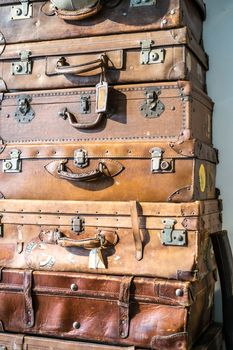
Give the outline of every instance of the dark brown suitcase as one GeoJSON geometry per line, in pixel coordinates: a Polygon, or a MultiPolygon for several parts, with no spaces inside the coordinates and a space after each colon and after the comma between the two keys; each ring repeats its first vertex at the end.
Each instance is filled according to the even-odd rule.
{"type": "Polygon", "coordinates": [[[215,179],[217,156],[216,151],[211,147],[194,140],[174,143],[161,141],[148,142],[136,141],[127,142],[122,140],[121,142],[93,142],[48,144],[22,143],[2,145],[2,151],[0,155],[0,163],[1,169],[0,178],[2,198],[11,199],[98,200],[108,200],[112,201],[123,200],[153,201],[186,202],[197,200],[216,199],[215,179]]]}
{"type": "Polygon", "coordinates": [[[150,139],[175,141],[196,138],[203,142],[211,144],[212,136],[212,116],[213,102],[200,90],[192,86],[189,82],[180,81],[172,83],[157,83],[117,86],[109,88],[108,97],[108,106],[106,112],[96,113],[96,90],[92,88],[84,88],[60,90],[34,91],[14,93],[5,93],[0,96],[1,100],[0,122],[1,136],[5,143],[29,142],[47,142],[52,139],[63,143],[64,137],[70,141],[83,141],[135,139],[142,140],[150,139]]]}
{"type": "Polygon", "coordinates": [[[41,42],[20,43],[1,46],[0,65],[0,91],[13,90],[34,90],[64,88],[82,86],[92,86],[98,83],[100,96],[104,95],[105,84],[133,83],[163,81],[190,80],[200,88],[205,89],[205,72],[208,67],[207,58],[204,52],[185,27],[180,29],[126,34],[95,37],[47,41],[41,42]]]}
{"type": "Polygon", "coordinates": [[[113,4],[105,2],[101,11],[98,15],[79,22],[64,21],[57,16],[47,16],[53,15],[55,11],[51,7],[49,1],[27,0],[23,2],[15,0],[0,0],[0,12],[1,24],[0,29],[6,42],[13,43],[32,41],[52,40],[61,38],[82,37],[119,33],[134,32],[182,27],[188,25],[197,41],[201,42],[202,28],[202,22],[205,18],[205,7],[202,0],[150,0],[146,2],[131,0],[114,1],[113,4]]]}
{"type": "Polygon", "coordinates": [[[222,327],[220,324],[214,323],[207,330],[193,347],[193,350],[222,350],[223,348],[223,340],[222,327]]]}
{"type": "Polygon", "coordinates": [[[191,283],[155,279],[81,274],[38,272],[3,269],[0,285],[0,317],[2,330],[9,331],[79,340],[102,342],[115,345],[131,345],[153,349],[174,349],[179,347],[183,349],[190,349],[191,345],[208,327],[212,320],[213,301],[215,281],[213,272],[206,276],[202,281],[191,283]]]}
{"type": "Polygon", "coordinates": [[[200,202],[175,204],[171,203],[102,202],[92,202],[5,200],[0,200],[1,225],[0,252],[0,263],[2,267],[39,270],[85,272],[125,275],[133,275],[195,281],[203,278],[209,271],[216,269],[214,255],[209,235],[222,229],[221,224],[220,202],[215,200],[200,202]]]}

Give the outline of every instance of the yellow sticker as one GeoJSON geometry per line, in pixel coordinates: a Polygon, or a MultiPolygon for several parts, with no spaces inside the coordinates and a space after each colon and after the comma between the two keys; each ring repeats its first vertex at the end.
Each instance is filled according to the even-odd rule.
{"type": "Polygon", "coordinates": [[[199,178],[200,188],[201,192],[205,192],[206,186],[206,173],[205,168],[203,164],[201,164],[199,171],[199,178]]]}

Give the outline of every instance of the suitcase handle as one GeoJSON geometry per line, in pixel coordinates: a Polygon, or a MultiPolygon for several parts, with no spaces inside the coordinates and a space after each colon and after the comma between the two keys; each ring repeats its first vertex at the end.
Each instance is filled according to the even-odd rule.
{"type": "Polygon", "coordinates": [[[102,4],[100,0],[98,0],[94,6],[87,8],[76,10],[71,10],[57,9],[56,7],[56,13],[58,17],[63,19],[72,21],[73,20],[77,20],[77,21],[85,19],[89,17],[93,16],[99,12],[102,7],[102,4]]]}
{"type": "Polygon", "coordinates": [[[72,113],[65,107],[62,111],[59,112],[59,116],[60,116],[64,119],[68,119],[70,125],[75,128],[78,129],[90,129],[100,124],[103,119],[105,115],[105,113],[99,113],[94,121],[90,123],[83,122],[83,123],[77,120],[77,117],[72,113]]]}
{"type": "Polygon", "coordinates": [[[57,170],[57,175],[61,178],[70,181],[74,181],[78,182],[94,180],[98,179],[103,176],[106,177],[111,177],[115,176],[120,173],[123,169],[123,167],[119,162],[115,161],[109,160],[105,162],[100,161],[96,169],[86,173],[75,173],[66,170],[66,165],[67,160],[62,160],[59,164],[57,170]]]}
{"type": "MultiPolygon", "coordinates": [[[[64,75],[66,74],[79,75],[87,72],[91,72],[94,70],[105,67],[107,64],[107,60],[106,62],[107,57],[104,53],[98,59],[77,65],[71,65],[67,62],[65,57],[60,57],[58,61],[57,62],[55,70],[59,73],[64,75]]],[[[97,73],[93,74],[96,75],[96,74],[97,73]]]]}
{"type": "Polygon", "coordinates": [[[77,247],[86,249],[90,250],[98,248],[106,249],[107,248],[112,247],[116,245],[118,241],[118,237],[115,231],[100,231],[94,238],[90,238],[78,240],[67,238],[60,238],[57,240],[57,244],[63,247],[77,247]]]}

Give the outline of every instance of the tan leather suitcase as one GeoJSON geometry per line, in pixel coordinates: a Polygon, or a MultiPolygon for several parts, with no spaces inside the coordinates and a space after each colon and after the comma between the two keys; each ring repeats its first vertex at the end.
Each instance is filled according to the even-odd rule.
{"type": "MultiPolygon", "coordinates": [[[[52,338],[42,337],[37,337],[4,333],[0,333],[0,346],[2,346],[4,350],[71,350],[117,350],[121,349],[128,350],[143,350],[132,346],[117,346],[101,344],[84,342],[65,340],[61,340],[52,338]]],[[[222,336],[222,330],[220,325],[213,323],[207,330],[203,335],[196,345],[191,350],[222,350],[222,345],[223,341],[222,336]]],[[[161,347],[156,349],[161,350],[161,347]]]]}
{"type": "Polygon", "coordinates": [[[75,37],[85,37],[117,33],[136,32],[151,30],[165,29],[178,27],[189,26],[196,40],[201,41],[202,29],[202,22],[205,18],[205,7],[202,0],[170,0],[166,1],[162,0],[150,0],[146,2],[131,0],[114,1],[110,2],[104,1],[101,11],[96,15],[81,21],[70,21],[73,17],[72,11],[68,14],[63,14],[63,17],[69,19],[65,21],[60,18],[62,15],[58,10],[58,16],[55,15],[55,11],[50,2],[34,0],[19,1],[15,0],[0,0],[0,13],[1,23],[0,30],[7,43],[15,43],[20,42],[50,40],[75,37]]]}
{"type": "Polygon", "coordinates": [[[181,81],[175,82],[125,85],[108,88],[108,105],[106,111],[96,113],[96,88],[83,88],[60,90],[33,91],[13,93],[5,93],[0,96],[1,100],[0,121],[1,136],[5,143],[29,142],[47,142],[52,139],[63,143],[64,137],[70,141],[101,140],[132,140],[136,138],[140,140],[166,140],[175,141],[196,138],[211,145],[212,137],[212,116],[213,102],[201,90],[197,89],[188,82],[181,81]]]}
{"type": "Polygon", "coordinates": [[[154,279],[98,275],[44,272],[12,270],[3,269],[0,285],[0,317],[2,330],[9,331],[79,340],[91,341],[116,345],[122,345],[148,348],[153,349],[173,349],[179,346],[185,349],[190,349],[192,344],[208,327],[212,320],[213,300],[215,281],[215,273],[210,273],[201,281],[193,283],[154,279]]]}
{"type": "Polygon", "coordinates": [[[202,278],[210,271],[216,268],[213,250],[210,239],[210,234],[221,231],[221,203],[215,200],[209,201],[177,204],[167,203],[106,202],[52,201],[0,200],[1,225],[0,252],[0,266],[14,268],[40,270],[98,273],[122,275],[127,274],[193,281],[202,278]]]}
{"type": "MultiPolygon", "coordinates": [[[[49,41],[11,44],[7,45],[2,44],[0,48],[0,91],[13,90],[35,90],[64,88],[82,86],[92,86],[98,84],[99,95],[104,96],[107,84],[132,83],[163,81],[189,80],[195,83],[200,88],[205,89],[205,73],[208,66],[207,58],[204,52],[191,35],[186,27],[179,29],[125,34],[49,41]]],[[[101,111],[102,104],[98,107],[101,111]]]]}
{"type": "Polygon", "coordinates": [[[149,142],[135,141],[127,142],[123,140],[119,142],[93,142],[48,144],[22,143],[2,145],[0,157],[0,193],[7,199],[100,200],[108,200],[112,201],[123,200],[153,201],[186,202],[197,200],[216,199],[215,179],[217,156],[216,151],[211,147],[194,140],[176,143],[160,141],[149,142]]]}

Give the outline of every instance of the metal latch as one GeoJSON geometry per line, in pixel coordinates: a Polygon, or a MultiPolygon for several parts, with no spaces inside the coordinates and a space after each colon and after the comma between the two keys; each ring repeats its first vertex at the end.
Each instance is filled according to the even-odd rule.
{"type": "Polygon", "coordinates": [[[86,150],[82,149],[79,149],[74,151],[74,163],[77,167],[82,168],[86,167],[88,164],[88,154],[86,150]]]}
{"type": "Polygon", "coordinates": [[[130,5],[130,7],[136,7],[145,6],[149,6],[156,5],[157,1],[158,0],[131,0],[130,5]]]}
{"type": "Polygon", "coordinates": [[[73,217],[71,221],[72,225],[72,231],[78,234],[84,231],[84,227],[85,221],[83,218],[77,217],[73,217]]]}
{"type": "Polygon", "coordinates": [[[32,16],[32,4],[29,4],[29,0],[20,0],[20,4],[19,4],[12,6],[11,7],[11,20],[15,20],[22,19],[31,18],[32,16]]]}
{"type": "Polygon", "coordinates": [[[82,95],[80,99],[80,113],[83,114],[89,114],[91,111],[91,109],[90,96],[86,96],[82,95]]]}
{"type": "Polygon", "coordinates": [[[173,161],[172,159],[168,159],[164,160],[162,159],[164,151],[161,148],[155,147],[150,150],[151,156],[151,169],[152,173],[171,172],[173,171],[174,166],[173,161]]]}
{"type": "Polygon", "coordinates": [[[21,160],[20,159],[20,151],[16,149],[12,149],[10,153],[11,159],[3,160],[3,172],[7,172],[16,173],[21,172],[22,164],[21,160]]]}
{"type": "Polygon", "coordinates": [[[166,219],[162,221],[164,225],[164,229],[162,230],[161,239],[163,245],[178,246],[185,246],[187,243],[187,238],[186,231],[184,230],[175,230],[174,227],[177,222],[176,220],[170,219],[166,219]]]}
{"type": "Polygon", "coordinates": [[[20,61],[12,62],[11,67],[11,71],[12,75],[24,75],[31,74],[32,70],[32,63],[29,59],[29,57],[31,53],[30,51],[23,51],[19,53],[21,59],[20,61]]]}
{"type": "Polygon", "coordinates": [[[17,98],[17,109],[15,113],[15,118],[17,122],[22,123],[27,123],[31,121],[34,118],[35,114],[33,110],[30,105],[31,100],[31,96],[27,95],[19,95],[17,98]]]}
{"type": "Polygon", "coordinates": [[[142,104],[141,109],[142,112],[144,117],[149,118],[156,118],[160,116],[164,111],[165,110],[165,106],[158,98],[158,97],[161,92],[159,89],[155,88],[150,88],[152,89],[148,89],[145,94],[146,95],[146,99],[144,103],[142,104]]]}
{"type": "Polygon", "coordinates": [[[151,47],[154,43],[154,41],[150,40],[144,40],[140,42],[141,46],[140,60],[140,64],[155,64],[162,63],[164,62],[165,54],[165,50],[163,49],[152,49],[151,47]]]}
{"type": "Polygon", "coordinates": [[[7,350],[7,347],[3,346],[0,346],[0,350],[7,350]]]}

